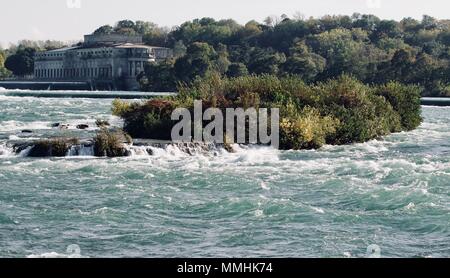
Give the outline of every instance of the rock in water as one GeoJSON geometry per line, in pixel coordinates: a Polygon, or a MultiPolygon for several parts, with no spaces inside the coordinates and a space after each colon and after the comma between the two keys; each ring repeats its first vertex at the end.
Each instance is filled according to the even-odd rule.
{"type": "Polygon", "coordinates": [[[85,124],[79,124],[81,125],[77,125],[77,129],[79,129],[83,130],[89,128],[89,125],[85,124]]]}
{"type": "Polygon", "coordinates": [[[31,130],[26,129],[24,130],[20,131],[23,133],[33,133],[33,131],[31,130]]]}
{"type": "Polygon", "coordinates": [[[61,127],[59,126],[62,124],[59,123],[54,123],[50,126],[53,128],[61,127]]]}

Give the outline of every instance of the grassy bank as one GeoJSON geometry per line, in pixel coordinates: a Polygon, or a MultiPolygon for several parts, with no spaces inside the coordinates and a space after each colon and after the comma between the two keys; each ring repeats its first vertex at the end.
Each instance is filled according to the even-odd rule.
{"type": "Polygon", "coordinates": [[[281,78],[269,75],[224,78],[214,74],[202,79],[198,79],[191,84],[179,87],[179,96],[160,98],[142,102],[130,103],[114,100],[112,113],[124,119],[124,130],[134,138],[170,139],[172,126],[176,123],[170,119],[172,111],[179,107],[187,108],[193,111],[194,100],[203,100],[203,110],[212,107],[223,109],[240,107],[273,108],[280,108],[280,148],[285,149],[309,149],[318,148],[325,144],[346,144],[366,141],[395,132],[413,130],[421,124],[420,88],[393,82],[382,85],[366,85],[354,78],[346,75],[325,82],[309,85],[295,77],[281,78]]]}

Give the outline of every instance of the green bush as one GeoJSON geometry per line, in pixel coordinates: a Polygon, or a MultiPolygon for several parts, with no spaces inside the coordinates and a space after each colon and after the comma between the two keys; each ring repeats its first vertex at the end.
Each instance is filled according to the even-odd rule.
{"type": "Polygon", "coordinates": [[[136,138],[147,138],[167,140],[170,139],[171,131],[173,123],[170,118],[172,111],[178,106],[175,106],[174,100],[158,98],[142,102],[130,103],[116,99],[114,101],[112,110],[115,116],[119,116],[124,119],[124,131],[136,138]]]}
{"type": "Polygon", "coordinates": [[[124,141],[126,141],[126,137],[122,132],[116,131],[108,131],[107,129],[103,129],[97,133],[97,134],[94,138],[94,152],[95,156],[102,157],[120,157],[127,156],[128,153],[124,146],[124,141]]]}
{"type": "Polygon", "coordinates": [[[400,115],[401,119],[401,123],[402,129],[407,131],[412,130],[416,128],[420,125],[422,121],[421,113],[421,105],[420,100],[421,90],[419,87],[410,85],[404,85],[400,83],[396,82],[391,82],[383,86],[379,86],[376,91],[376,94],[382,96],[391,104],[395,111],[400,115]]]}
{"type": "Polygon", "coordinates": [[[325,144],[328,136],[335,133],[337,125],[339,127],[339,120],[329,116],[321,116],[319,110],[315,108],[306,107],[306,108],[302,110],[298,116],[294,118],[282,118],[280,125],[280,147],[284,149],[312,149],[319,148],[325,144]]]}

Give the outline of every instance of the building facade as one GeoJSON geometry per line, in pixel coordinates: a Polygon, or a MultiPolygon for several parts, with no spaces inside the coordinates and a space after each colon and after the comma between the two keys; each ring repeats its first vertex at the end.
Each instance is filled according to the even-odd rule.
{"type": "Polygon", "coordinates": [[[86,35],[83,43],[76,46],[59,49],[43,52],[38,52],[35,56],[35,61],[34,76],[36,80],[43,81],[82,81],[89,82],[94,89],[139,90],[139,85],[136,79],[139,74],[143,72],[145,64],[151,62],[160,62],[168,58],[172,57],[172,50],[167,48],[147,46],[143,44],[141,36],[132,36],[116,34],[106,34],[104,35],[86,35]]]}

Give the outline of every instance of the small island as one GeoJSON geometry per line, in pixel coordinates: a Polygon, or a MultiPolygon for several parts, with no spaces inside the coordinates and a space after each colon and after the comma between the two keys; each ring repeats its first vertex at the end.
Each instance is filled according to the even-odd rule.
{"type": "MultiPolygon", "coordinates": [[[[365,85],[353,77],[345,75],[338,78],[308,86],[295,76],[280,78],[270,75],[224,78],[214,74],[203,79],[198,79],[189,86],[179,86],[179,95],[132,103],[117,100],[113,102],[113,114],[124,119],[124,131],[136,138],[146,138],[164,140],[170,140],[172,128],[176,122],[171,119],[172,112],[177,108],[185,108],[193,112],[195,100],[202,100],[204,110],[212,107],[220,109],[244,107],[280,108],[280,149],[315,149],[327,144],[335,145],[365,142],[391,133],[412,130],[421,124],[420,88],[395,82],[375,86],[365,85]]],[[[235,142],[234,138],[228,138],[223,142],[235,142]]],[[[208,123],[203,121],[203,127],[208,123]]]]}

